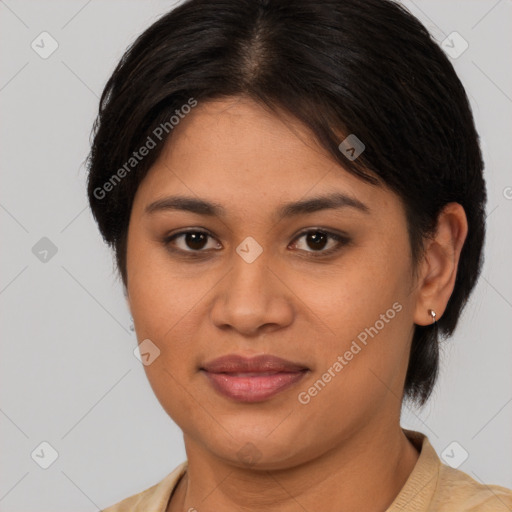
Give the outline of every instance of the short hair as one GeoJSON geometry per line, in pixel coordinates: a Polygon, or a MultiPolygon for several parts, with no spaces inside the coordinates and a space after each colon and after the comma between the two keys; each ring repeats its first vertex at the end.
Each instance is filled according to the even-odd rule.
{"type": "Polygon", "coordinates": [[[128,48],[109,79],[102,94],[88,158],[88,199],[104,240],[114,249],[117,266],[126,287],[126,239],[133,200],[140,182],[157,159],[166,140],[172,135],[171,117],[187,103],[241,96],[249,97],[274,113],[287,112],[308,127],[318,141],[347,171],[369,183],[386,185],[400,197],[405,207],[412,259],[415,267],[424,253],[424,241],[434,233],[438,215],[447,202],[461,203],[468,220],[468,234],[462,249],[453,292],[442,317],[433,325],[415,325],[404,389],[404,397],[421,406],[428,400],[437,378],[439,363],[439,335],[451,335],[482,269],[486,194],[481,149],[467,95],[451,63],[423,25],[400,4],[388,0],[187,0],[152,24],[128,48]],[[365,144],[365,151],[355,160],[341,154],[339,143],[352,133],[365,144]],[[129,160],[150,137],[156,145],[143,159],[129,160]]]}

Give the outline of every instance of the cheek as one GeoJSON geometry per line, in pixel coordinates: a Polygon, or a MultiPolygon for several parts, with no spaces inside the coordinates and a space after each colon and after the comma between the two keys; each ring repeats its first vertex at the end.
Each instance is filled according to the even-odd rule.
{"type": "Polygon", "coordinates": [[[192,377],[199,354],[198,339],[203,338],[197,315],[206,316],[201,300],[208,288],[201,286],[193,286],[189,283],[184,284],[176,278],[171,280],[145,278],[145,273],[141,273],[138,279],[132,281],[132,314],[138,341],[149,339],[159,348],[159,356],[151,366],[145,366],[146,373],[155,392],[160,400],[160,391],[171,396],[178,396],[184,393],[179,388],[179,384],[187,381],[192,377]]]}
{"type": "Polygon", "coordinates": [[[395,330],[399,323],[396,318],[407,316],[402,313],[398,314],[396,309],[407,310],[409,302],[412,298],[409,293],[411,284],[408,246],[399,240],[392,244],[385,239],[379,245],[375,243],[370,247],[359,248],[347,254],[338,265],[329,270],[328,274],[310,274],[302,277],[301,294],[307,304],[315,313],[328,339],[335,343],[338,338],[343,342],[351,340],[377,323],[377,330],[390,332],[389,325],[395,324],[395,330]]]}
{"type": "Polygon", "coordinates": [[[409,250],[406,239],[391,243],[386,240],[379,246],[373,245],[374,249],[365,249],[344,260],[338,270],[327,279],[315,280],[310,277],[305,281],[304,297],[308,297],[308,305],[317,315],[322,341],[314,346],[316,364],[315,380],[321,377],[318,386],[323,397],[316,406],[322,407],[320,402],[327,404],[332,400],[346,408],[361,408],[364,403],[370,404],[381,398],[391,389],[400,393],[400,381],[407,365],[408,348],[412,332],[412,317],[414,309],[409,291],[411,284],[409,250]],[[322,386],[326,382],[325,391],[322,386]]]}
{"type": "MultiPolygon", "coordinates": [[[[208,313],[205,308],[209,290],[213,288],[217,280],[212,276],[197,271],[184,273],[179,266],[170,264],[166,253],[153,242],[149,242],[134,232],[128,243],[128,253],[127,264],[129,303],[139,344],[147,338],[158,347],[159,355],[151,365],[144,367],[153,390],[163,405],[166,400],[165,409],[169,409],[175,401],[169,401],[167,397],[180,397],[185,393],[179,386],[188,381],[195,371],[195,366],[201,354],[198,339],[207,338],[201,331],[203,327],[198,318],[204,319],[208,313]]],[[[189,403],[185,400],[181,407],[187,408],[189,403]]]]}
{"type": "Polygon", "coordinates": [[[127,246],[127,267],[129,303],[138,337],[153,337],[157,340],[163,340],[171,333],[175,325],[199,302],[207,283],[195,279],[193,285],[183,278],[183,274],[178,271],[178,267],[169,264],[169,259],[163,247],[159,247],[157,243],[149,240],[133,228],[129,235],[127,246]]]}
{"type": "Polygon", "coordinates": [[[207,314],[201,310],[201,298],[207,290],[197,286],[181,283],[177,276],[157,279],[155,273],[145,270],[138,273],[131,283],[131,305],[138,342],[149,338],[159,350],[159,355],[151,364],[143,367],[150,385],[156,397],[164,409],[181,428],[189,424],[204,424],[207,419],[200,413],[205,410],[197,406],[197,400],[193,398],[196,394],[190,385],[196,371],[199,349],[196,342],[201,336],[196,316],[207,314]]]}

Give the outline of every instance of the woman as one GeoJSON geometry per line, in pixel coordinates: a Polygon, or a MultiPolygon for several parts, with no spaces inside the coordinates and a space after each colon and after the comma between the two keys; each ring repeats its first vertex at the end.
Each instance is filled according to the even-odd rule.
{"type": "Polygon", "coordinates": [[[451,335],[479,275],[482,262],[486,194],[479,140],[465,91],[446,56],[431,39],[426,29],[398,4],[385,0],[297,0],[188,0],[155,23],[138,38],[116,68],[103,93],[89,161],[89,200],[103,237],[115,250],[148,379],[162,406],[183,431],[187,460],[156,485],[105,510],[109,511],[363,511],[511,511],[512,490],[481,484],[465,473],[442,464],[425,435],[400,428],[400,412],[403,399],[423,406],[432,392],[438,369],[438,334],[451,335]]]}

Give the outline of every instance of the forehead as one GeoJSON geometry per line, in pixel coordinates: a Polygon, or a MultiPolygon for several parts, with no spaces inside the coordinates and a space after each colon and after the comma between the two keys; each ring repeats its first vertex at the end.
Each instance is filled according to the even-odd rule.
{"type": "Polygon", "coordinates": [[[319,145],[310,129],[296,119],[282,112],[273,114],[252,100],[243,97],[211,101],[200,103],[175,126],[160,156],[143,181],[137,195],[144,197],[146,203],[170,194],[182,193],[188,196],[199,196],[217,203],[256,209],[279,203],[322,194],[341,192],[363,203],[383,206],[399,199],[385,187],[372,185],[351,174],[324,149],[319,145]]]}

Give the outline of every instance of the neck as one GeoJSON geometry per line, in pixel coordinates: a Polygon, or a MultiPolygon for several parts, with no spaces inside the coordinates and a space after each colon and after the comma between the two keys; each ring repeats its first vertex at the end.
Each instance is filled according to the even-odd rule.
{"type": "Polygon", "coordinates": [[[187,471],[175,491],[167,512],[194,510],[201,512],[220,510],[227,512],[242,510],[254,512],[290,512],[300,510],[321,510],[325,512],[354,512],[362,510],[369,512],[384,512],[399,493],[415,465],[419,455],[398,424],[376,431],[368,428],[355,434],[319,457],[291,468],[276,470],[258,470],[237,467],[206,452],[185,436],[188,462],[187,471]]]}

